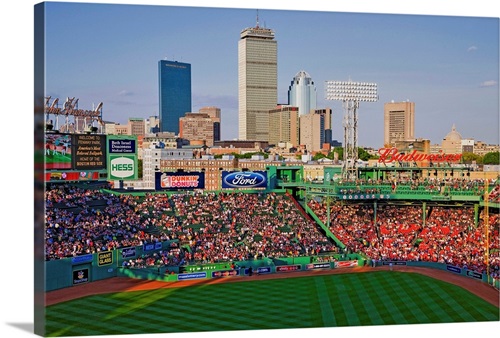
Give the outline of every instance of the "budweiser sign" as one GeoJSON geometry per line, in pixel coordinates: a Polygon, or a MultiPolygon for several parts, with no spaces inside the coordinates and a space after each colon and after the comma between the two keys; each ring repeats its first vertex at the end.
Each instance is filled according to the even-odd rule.
{"type": "Polygon", "coordinates": [[[378,152],[380,156],[378,160],[379,163],[404,162],[419,162],[423,161],[436,162],[458,162],[461,158],[463,154],[446,154],[441,151],[437,154],[430,154],[420,153],[415,150],[407,154],[403,153],[399,153],[396,148],[381,148],[378,152]]]}

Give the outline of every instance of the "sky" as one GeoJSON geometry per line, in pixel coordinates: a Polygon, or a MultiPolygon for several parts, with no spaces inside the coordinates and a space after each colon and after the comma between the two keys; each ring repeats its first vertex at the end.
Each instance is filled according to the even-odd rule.
{"type": "MultiPolygon", "coordinates": [[[[360,103],[357,141],[360,146],[377,148],[383,146],[383,112],[384,102],[415,101],[415,137],[430,139],[432,144],[440,143],[454,125],[463,138],[472,138],[492,144],[499,144],[498,120],[499,104],[499,18],[428,15],[352,13],[333,10],[258,9],[259,25],[274,30],[278,48],[278,103],[288,104],[287,94],[291,80],[301,70],[308,72],[316,84],[318,108],[333,108],[333,139],[343,140],[343,111],[341,102],[325,100],[325,81],[334,80],[378,83],[379,100],[375,103],[360,103]]],[[[62,3],[48,3],[46,13],[46,94],[63,102],[68,97],[79,97],[79,109],[89,109],[103,101],[103,120],[124,123],[131,117],[144,118],[158,114],[158,61],[164,59],[190,63],[192,75],[192,111],[196,113],[202,106],[216,106],[221,108],[222,139],[235,139],[238,135],[238,74],[237,53],[239,34],[243,29],[257,25],[257,8],[181,7],[177,6],[62,3]]]]}
{"type": "MultiPolygon", "coordinates": [[[[79,98],[81,109],[90,109],[93,103],[104,102],[104,118],[125,119],[129,116],[147,116],[158,111],[156,63],[165,56],[192,63],[193,72],[193,109],[216,102],[222,107],[223,121],[236,121],[236,64],[237,42],[241,29],[255,25],[255,9],[260,8],[260,22],[275,30],[279,51],[279,100],[285,100],[289,83],[299,70],[307,70],[318,85],[318,93],[324,90],[319,84],[327,80],[348,80],[378,83],[380,101],[360,106],[360,143],[376,146],[383,142],[382,115],[384,101],[410,99],[416,103],[416,131],[418,137],[427,137],[436,142],[446,135],[454,122],[463,137],[476,137],[490,143],[498,143],[498,27],[480,27],[464,22],[492,22],[491,17],[500,18],[500,10],[489,0],[355,0],[310,0],[299,2],[271,0],[182,0],[182,6],[241,7],[249,11],[235,11],[217,20],[217,10],[209,16],[170,17],[157,15],[156,20],[140,17],[138,13],[85,16],[72,13],[61,13],[59,20],[69,19],[51,40],[51,52],[47,51],[47,89],[62,100],[69,96],[79,98]],[[316,14],[313,18],[296,17],[294,22],[285,22],[291,14],[275,15],[271,9],[401,14],[406,18],[424,15],[480,18],[463,20],[444,18],[440,23],[418,20],[398,20],[402,25],[393,27],[388,16],[374,16],[382,19],[362,19],[360,26],[344,17],[316,14]],[[190,45],[188,37],[199,38],[197,49],[190,45]],[[218,26],[216,41],[208,34],[218,26]],[[330,32],[323,41],[319,37],[327,27],[330,32]],[[162,34],[146,30],[137,31],[156,26],[162,34]],[[128,24],[120,28],[115,22],[118,18],[128,24]],[[311,46],[309,50],[300,48],[299,42],[311,46]],[[158,47],[143,48],[156,40],[158,47]],[[64,55],[58,62],[50,61],[59,54],[64,55]],[[126,31],[127,25],[135,27],[137,32],[126,31]],[[85,18],[85,27],[79,27],[80,18],[85,18]],[[91,37],[84,35],[92,29],[94,33],[91,37]],[[365,34],[372,38],[362,43],[365,34]],[[200,46],[211,40],[207,48],[200,46]],[[134,82],[128,79],[134,73],[134,82]]],[[[0,334],[5,337],[32,337],[33,323],[33,179],[33,57],[33,7],[39,0],[1,1],[0,19],[2,48],[0,70],[3,121],[2,136],[1,195],[1,223],[5,231],[0,251],[3,272],[9,271],[1,281],[1,309],[0,334]]],[[[259,331],[259,336],[300,338],[313,334],[317,336],[345,336],[400,337],[489,335],[499,330],[500,322],[478,323],[380,326],[303,330],[287,330],[259,331]]],[[[334,111],[334,123],[341,126],[342,114],[339,102],[325,102],[323,96],[318,94],[319,105],[330,105],[334,111]]],[[[146,0],[150,5],[180,5],[180,0],[146,0]]],[[[204,338],[229,338],[233,332],[202,333],[204,338]]],[[[223,128],[223,138],[237,137],[236,128],[223,128]]],[[[134,337],[172,337],[172,334],[134,335],[134,337]]],[[[238,336],[248,338],[255,336],[255,332],[241,331],[238,336]]],[[[176,337],[200,338],[201,334],[175,334],[176,337]]],[[[108,0],[105,3],[135,3],[139,2],[108,0]]],[[[334,127],[340,140],[342,131],[334,127]]]]}

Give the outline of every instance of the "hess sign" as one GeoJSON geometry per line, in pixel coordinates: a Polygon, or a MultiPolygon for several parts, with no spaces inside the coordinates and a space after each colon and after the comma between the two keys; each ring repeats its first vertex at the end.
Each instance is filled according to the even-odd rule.
{"type": "Polygon", "coordinates": [[[111,167],[110,169],[111,173],[114,177],[123,178],[134,176],[134,160],[130,158],[124,157],[119,157],[111,160],[110,165],[111,163],[111,167]]]}

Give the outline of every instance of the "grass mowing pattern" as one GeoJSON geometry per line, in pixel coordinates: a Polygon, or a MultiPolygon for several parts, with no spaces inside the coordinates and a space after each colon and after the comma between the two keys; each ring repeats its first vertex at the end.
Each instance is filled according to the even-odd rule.
{"type": "Polygon", "coordinates": [[[460,287],[415,273],[403,273],[392,271],[378,271],[370,273],[346,274],[215,284],[191,287],[129,292],[92,296],[47,307],[46,312],[46,336],[100,335],[239,330],[327,327],[345,326],[495,321],[499,321],[499,309],[460,287]]]}

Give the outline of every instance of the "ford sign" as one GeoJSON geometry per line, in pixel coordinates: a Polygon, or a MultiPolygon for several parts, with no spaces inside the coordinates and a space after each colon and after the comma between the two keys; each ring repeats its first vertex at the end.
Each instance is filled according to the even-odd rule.
{"type": "Polygon", "coordinates": [[[267,172],[223,172],[222,183],[222,188],[248,188],[267,187],[267,172]]]}

